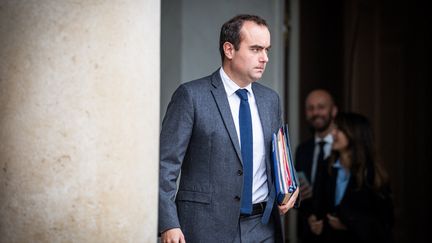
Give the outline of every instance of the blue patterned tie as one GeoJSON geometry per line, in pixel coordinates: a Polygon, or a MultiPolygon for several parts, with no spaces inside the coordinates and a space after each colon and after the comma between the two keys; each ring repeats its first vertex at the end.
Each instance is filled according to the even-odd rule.
{"type": "Polygon", "coordinates": [[[235,92],[240,98],[239,120],[242,161],[243,161],[243,167],[244,183],[241,201],[241,206],[240,210],[242,214],[252,214],[252,184],[253,162],[253,143],[252,126],[252,122],[250,108],[248,101],[248,91],[245,89],[240,89],[235,92]]]}

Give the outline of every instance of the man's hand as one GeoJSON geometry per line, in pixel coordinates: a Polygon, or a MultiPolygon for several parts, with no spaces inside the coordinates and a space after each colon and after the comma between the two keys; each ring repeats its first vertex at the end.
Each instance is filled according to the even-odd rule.
{"type": "Polygon", "coordinates": [[[330,226],[334,229],[339,230],[346,230],[347,228],[340,220],[338,217],[333,216],[329,214],[327,214],[328,221],[330,226]]]}
{"type": "Polygon", "coordinates": [[[299,178],[300,187],[300,191],[301,199],[304,200],[312,197],[313,196],[313,192],[312,188],[309,183],[306,182],[303,178],[299,178]]]}
{"type": "Polygon", "coordinates": [[[184,236],[180,228],[175,228],[167,230],[161,234],[161,243],[186,243],[184,236]]]}
{"type": "Polygon", "coordinates": [[[284,215],[289,209],[293,208],[294,205],[297,199],[299,193],[299,189],[297,188],[296,190],[291,196],[289,200],[286,204],[282,205],[278,205],[280,215],[284,215]]]}
{"type": "Polygon", "coordinates": [[[323,229],[323,220],[317,220],[316,216],[313,214],[309,216],[308,221],[309,226],[312,233],[316,235],[320,235],[322,233],[323,229]]]}

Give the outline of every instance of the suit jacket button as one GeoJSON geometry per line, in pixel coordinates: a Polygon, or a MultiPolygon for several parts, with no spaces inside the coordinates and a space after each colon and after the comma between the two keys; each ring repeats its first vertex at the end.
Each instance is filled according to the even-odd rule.
{"type": "Polygon", "coordinates": [[[240,197],[239,196],[235,196],[234,198],[236,201],[240,201],[240,197]]]}
{"type": "Polygon", "coordinates": [[[239,176],[243,175],[243,171],[242,170],[238,170],[237,173],[239,176]]]}

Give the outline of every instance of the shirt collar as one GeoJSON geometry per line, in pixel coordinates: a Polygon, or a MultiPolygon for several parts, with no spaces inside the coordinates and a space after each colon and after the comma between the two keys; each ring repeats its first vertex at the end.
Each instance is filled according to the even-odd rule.
{"type": "Polygon", "coordinates": [[[348,179],[349,179],[351,173],[350,173],[349,169],[348,169],[340,163],[340,161],[338,158],[332,165],[333,168],[338,169],[338,180],[342,180],[344,181],[348,179]]]}
{"type": "Polygon", "coordinates": [[[338,169],[343,168],[342,164],[341,164],[339,159],[337,160],[336,160],[334,164],[332,166],[333,168],[337,168],[338,169]]]}
{"type": "Polygon", "coordinates": [[[242,88],[235,83],[235,82],[230,79],[223,69],[223,67],[221,67],[219,71],[224,87],[228,97],[229,96],[233,95],[238,89],[244,89],[248,90],[249,94],[253,94],[252,88],[252,84],[247,85],[247,86],[242,88]]]}
{"type": "Polygon", "coordinates": [[[328,144],[332,144],[333,142],[333,137],[330,133],[328,134],[323,138],[321,138],[317,136],[315,136],[315,143],[317,143],[321,141],[325,141],[328,144]]]}

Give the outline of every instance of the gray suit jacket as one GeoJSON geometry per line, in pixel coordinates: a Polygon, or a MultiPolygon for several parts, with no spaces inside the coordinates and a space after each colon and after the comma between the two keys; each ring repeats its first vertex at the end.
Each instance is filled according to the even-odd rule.
{"type": "MultiPolygon", "coordinates": [[[[209,76],[183,84],[174,93],[163,121],[160,139],[160,161],[159,210],[159,233],[171,228],[181,227],[187,242],[232,242],[237,232],[240,213],[240,202],[239,198],[242,194],[243,176],[238,172],[242,170],[242,161],[239,143],[225,90],[218,70],[209,76]],[[176,181],[181,170],[181,176],[178,191],[176,196],[176,181]]],[[[277,234],[280,238],[280,220],[274,198],[275,198],[271,161],[271,144],[272,134],[282,125],[280,100],[276,92],[257,83],[253,83],[252,87],[255,97],[263,129],[266,153],[266,162],[268,183],[270,192],[266,209],[263,218],[264,222],[268,221],[270,214],[274,214],[273,219],[277,221],[277,234]]]]}

